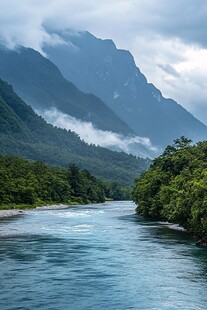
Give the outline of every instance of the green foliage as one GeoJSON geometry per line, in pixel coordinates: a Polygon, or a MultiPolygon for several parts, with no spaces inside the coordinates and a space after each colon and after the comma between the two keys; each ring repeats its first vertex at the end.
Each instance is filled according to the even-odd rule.
{"type": "Polygon", "coordinates": [[[88,171],[78,169],[74,164],[67,169],[46,166],[43,162],[39,161],[32,163],[20,158],[0,155],[0,205],[5,207],[5,205],[39,205],[53,203],[79,203],[83,204],[88,203],[100,203],[105,201],[104,187],[101,181],[92,176],[88,171]]]}
{"type": "Polygon", "coordinates": [[[191,141],[182,136],[180,139],[175,140],[174,146],[168,146],[162,155],[155,159],[149,170],[142,174],[142,176],[137,180],[136,185],[133,191],[133,198],[137,205],[137,212],[145,216],[165,220],[182,225],[190,232],[200,238],[203,244],[207,242],[207,141],[200,142],[195,145],[191,145],[191,141]]]}
{"type": "Polygon", "coordinates": [[[120,185],[120,183],[112,181],[113,182],[108,181],[104,181],[104,186],[105,196],[108,198],[110,198],[117,201],[126,200],[130,200],[131,198],[132,187],[130,186],[124,186],[120,185]]]}
{"type": "Polygon", "coordinates": [[[66,168],[73,163],[82,169],[86,169],[96,176],[100,178],[118,182],[123,186],[128,186],[133,184],[133,179],[149,166],[150,161],[148,159],[138,158],[132,155],[128,155],[122,152],[114,152],[101,147],[86,144],[73,132],[57,128],[46,123],[43,118],[35,114],[31,107],[24,103],[13,91],[11,86],[0,80],[0,154],[22,157],[31,160],[38,160],[43,161],[52,166],[61,166],[66,168]]]}
{"type": "Polygon", "coordinates": [[[77,198],[79,198],[78,202],[81,203],[99,202],[103,202],[105,201],[105,197],[104,188],[102,182],[93,176],[86,170],[81,171],[77,166],[73,164],[69,168],[67,174],[67,179],[71,187],[72,191],[72,200],[77,201],[77,198]]]}

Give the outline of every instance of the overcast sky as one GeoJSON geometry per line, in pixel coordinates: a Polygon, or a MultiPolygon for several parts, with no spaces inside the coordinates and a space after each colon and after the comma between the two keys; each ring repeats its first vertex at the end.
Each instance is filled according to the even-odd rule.
{"type": "Polygon", "coordinates": [[[113,39],[117,47],[131,51],[140,70],[144,73],[148,80],[161,90],[164,96],[173,98],[194,114],[198,118],[207,124],[207,0],[201,0],[99,0],[0,0],[0,39],[10,47],[20,44],[40,50],[42,42],[50,39],[44,29],[44,25],[60,29],[71,28],[78,30],[87,30],[101,38],[109,38],[113,39]]]}

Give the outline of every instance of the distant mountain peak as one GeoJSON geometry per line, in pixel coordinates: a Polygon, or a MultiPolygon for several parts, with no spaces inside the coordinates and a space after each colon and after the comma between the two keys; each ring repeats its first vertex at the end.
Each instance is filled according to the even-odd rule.
{"type": "Polygon", "coordinates": [[[123,120],[132,128],[137,135],[148,137],[154,144],[164,148],[167,144],[171,144],[177,137],[184,135],[195,141],[202,140],[207,138],[207,127],[195,118],[180,105],[173,100],[164,98],[161,92],[152,84],[147,82],[146,78],[136,66],[134,59],[130,52],[125,50],[117,49],[115,44],[110,40],[104,40],[97,38],[88,32],[80,32],[75,36],[58,32],[62,39],[76,46],[78,52],[74,53],[70,48],[63,48],[59,46],[54,47],[47,44],[44,45],[43,49],[51,61],[57,65],[65,78],[71,81],[83,91],[87,93],[92,93],[100,98],[123,120]]]}
{"type": "Polygon", "coordinates": [[[49,29],[50,39],[43,46],[43,55],[32,49],[18,46],[18,51],[10,51],[0,48],[0,77],[13,85],[14,89],[28,104],[40,110],[55,108],[59,111],[91,125],[97,130],[110,131],[129,140],[133,138],[137,146],[129,151],[138,154],[147,151],[139,149],[139,141],[149,141],[147,157],[157,155],[150,152],[156,149],[160,151],[177,138],[183,135],[195,141],[207,139],[207,127],[195,118],[181,106],[171,99],[163,98],[161,91],[148,81],[136,65],[133,56],[129,51],[118,49],[112,40],[97,38],[87,31],[57,30],[49,29]]]}
{"type": "MultiPolygon", "coordinates": [[[[81,138],[88,142],[97,144],[97,140],[99,136],[99,145],[115,150],[123,151],[141,156],[153,158],[157,153],[157,150],[151,142],[142,137],[140,137],[121,119],[117,116],[115,112],[100,99],[93,94],[86,94],[78,89],[74,84],[64,79],[58,68],[48,59],[44,57],[38,52],[30,48],[21,47],[18,52],[9,50],[0,50],[0,77],[10,83],[14,88],[18,95],[22,98],[36,110],[38,110],[43,116],[47,116],[47,110],[55,109],[58,111],[57,118],[62,112],[67,120],[62,126],[58,123],[59,127],[76,130],[79,132],[81,127],[82,134],[79,133],[81,138]],[[85,140],[86,134],[84,127],[90,129],[89,139],[85,140]],[[77,124],[76,128],[73,123],[77,124]]],[[[53,116],[52,122],[55,126],[57,123],[53,116]]],[[[118,98],[119,94],[115,92],[114,96],[118,98]]]]}

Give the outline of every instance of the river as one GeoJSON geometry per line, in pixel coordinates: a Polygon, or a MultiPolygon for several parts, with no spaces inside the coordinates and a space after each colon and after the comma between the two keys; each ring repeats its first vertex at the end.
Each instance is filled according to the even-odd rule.
{"type": "Polygon", "coordinates": [[[30,211],[21,216],[0,220],[0,310],[7,310],[66,310],[124,310],[128,309],[147,310],[207,310],[207,249],[195,247],[195,240],[182,231],[175,231],[160,223],[147,221],[135,214],[135,205],[131,202],[108,202],[102,205],[96,205],[80,206],[59,210],[30,211]]]}

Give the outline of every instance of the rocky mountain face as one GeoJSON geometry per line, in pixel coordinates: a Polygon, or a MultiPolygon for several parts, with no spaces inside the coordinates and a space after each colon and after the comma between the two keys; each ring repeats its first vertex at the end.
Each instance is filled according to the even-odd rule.
{"type": "Polygon", "coordinates": [[[150,138],[153,144],[157,145],[162,148],[171,143],[175,139],[183,135],[195,141],[207,139],[207,127],[193,116],[180,105],[173,100],[164,98],[159,90],[153,85],[147,82],[145,77],[136,66],[133,56],[128,51],[117,49],[113,41],[98,39],[88,32],[76,32],[69,30],[56,32],[55,35],[59,37],[61,43],[54,45],[44,44],[44,51],[50,60],[57,65],[65,78],[73,82],[78,88],[87,93],[92,93],[100,98],[138,135],[150,138]]]}
{"type": "Polygon", "coordinates": [[[64,78],[58,68],[49,60],[33,49],[21,47],[14,51],[0,47],[0,78],[11,84],[18,95],[27,103],[35,109],[50,122],[56,126],[79,131],[79,127],[83,128],[79,134],[84,139],[83,129],[86,131],[88,143],[97,144],[97,138],[95,142],[92,136],[100,136],[98,143],[113,150],[123,151],[144,157],[154,157],[158,150],[152,146],[150,142],[145,139],[138,137],[133,129],[122,119],[107,105],[103,101],[93,94],[87,94],[79,90],[75,85],[64,78]],[[62,117],[64,118],[64,123],[58,124],[55,118],[48,117],[48,111],[54,108],[58,109],[57,116],[58,120],[62,117]],[[76,119],[67,118],[67,115],[74,117],[76,119]],[[65,114],[60,117],[60,111],[65,114]],[[98,130],[103,130],[99,134],[98,130]],[[101,142],[104,137],[104,143],[101,142]],[[85,123],[77,123],[80,121],[85,123]],[[65,124],[67,121],[67,127],[65,124]]]}
{"type": "Polygon", "coordinates": [[[2,47],[0,49],[0,78],[11,84],[18,95],[26,102],[34,108],[42,110],[54,107],[65,113],[70,115],[83,121],[92,122],[95,127],[103,130],[107,130],[126,135],[130,135],[134,134],[133,130],[122,120],[101,100],[93,94],[86,94],[81,91],[72,83],[66,80],[55,65],[49,60],[33,49],[21,47],[15,51],[8,50],[2,47]]]}

